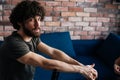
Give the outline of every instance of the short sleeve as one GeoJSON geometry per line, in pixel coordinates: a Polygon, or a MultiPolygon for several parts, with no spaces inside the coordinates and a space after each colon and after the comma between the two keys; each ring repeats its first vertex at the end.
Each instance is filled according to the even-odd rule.
{"type": "Polygon", "coordinates": [[[13,39],[15,38],[6,40],[5,44],[7,49],[6,56],[11,58],[16,59],[24,55],[30,51],[28,46],[27,45],[23,40],[17,38],[13,39]]]}

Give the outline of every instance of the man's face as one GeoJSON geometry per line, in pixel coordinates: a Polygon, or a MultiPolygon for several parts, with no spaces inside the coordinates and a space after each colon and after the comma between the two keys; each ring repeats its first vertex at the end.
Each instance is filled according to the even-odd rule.
{"type": "Polygon", "coordinates": [[[23,28],[24,33],[28,36],[31,37],[39,37],[41,32],[40,26],[40,22],[41,18],[40,16],[35,16],[35,17],[27,19],[24,23],[23,28]]]}

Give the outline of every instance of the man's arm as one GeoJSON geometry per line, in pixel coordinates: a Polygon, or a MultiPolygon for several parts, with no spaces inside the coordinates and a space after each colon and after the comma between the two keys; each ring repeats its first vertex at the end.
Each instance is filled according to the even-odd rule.
{"type": "Polygon", "coordinates": [[[77,65],[75,69],[75,65],[71,65],[64,62],[52,59],[48,59],[44,57],[33,52],[30,52],[21,57],[17,59],[18,61],[24,64],[33,65],[34,66],[38,66],[46,69],[50,69],[51,70],[56,69],[60,71],[71,72],[81,72],[77,69],[77,65]],[[64,67],[65,66],[67,67],[64,67]]]}
{"type": "Polygon", "coordinates": [[[21,63],[30,65],[37,66],[47,69],[52,70],[56,69],[56,70],[64,72],[72,72],[79,73],[86,77],[86,78],[90,80],[95,80],[93,79],[97,78],[97,71],[96,70],[91,67],[93,66],[81,66],[77,65],[69,64],[68,63],[57,60],[52,59],[48,59],[44,57],[33,52],[28,52],[30,53],[27,53],[23,56],[17,59],[17,61],[21,62],[21,63]]]}
{"type": "Polygon", "coordinates": [[[40,44],[38,46],[39,51],[40,51],[48,55],[52,58],[58,60],[71,64],[79,65],[84,66],[83,64],[77,61],[66,54],[62,51],[55,48],[53,48],[49,46],[42,42],[40,42],[40,44]]]}
{"type": "Polygon", "coordinates": [[[76,72],[81,74],[86,77],[86,78],[90,80],[95,80],[93,79],[97,78],[97,72],[93,67],[95,66],[91,65],[86,66],[82,65],[79,65],[79,62],[75,61],[74,61],[75,60],[66,55],[62,55],[60,54],[64,54],[64,53],[60,51],[48,46],[43,43],[42,42],[42,46],[41,43],[38,45],[39,50],[45,53],[54,58],[55,59],[48,59],[40,55],[33,52],[29,52],[27,53],[23,56],[17,59],[17,61],[21,62],[21,63],[35,66],[39,66],[43,68],[53,70],[55,69],[59,71],[66,72],[76,72]],[[58,56],[64,57],[62,58],[64,59],[61,59],[56,57],[60,57],[58,56]],[[55,55],[55,52],[57,52],[56,54],[58,53],[59,55],[55,55]],[[65,59],[63,58],[67,58],[68,59],[65,59]],[[67,56],[65,57],[62,56],[67,56]],[[68,61],[65,61],[66,60],[68,61]],[[74,63],[75,62],[75,65],[74,63]]]}

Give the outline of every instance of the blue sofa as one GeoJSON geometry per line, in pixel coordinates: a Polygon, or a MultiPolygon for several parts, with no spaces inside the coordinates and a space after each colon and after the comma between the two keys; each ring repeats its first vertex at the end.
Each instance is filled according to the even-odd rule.
{"type": "MultiPolygon", "coordinates": [[[[116,75],[114,73],[113,67],[114,61],[116,58],[120,56],[120,37],[117,35],[113,33],[110,33],[106,39],[102,40],[95,39],[91,40],[71,40],[69,32],[55,32],[53,33],[47,33],[41,34],[40,38],[41,40],[42,41],[50,46],[57,48],[63,51],[70,56],[75,59],[86,65],[89,64],[95,63],[95,68],[98,72],[98,76],[97,80],[115,80],[116,75]]],[[[52,70],[46,70],[39,67],[37,67],[36,70],[34,78],[34,80],[51,80],[52,70]]],[[[58,80],[86,80],[81,74],[77,73],[73,73],[59,72],[59,75],[58,80]]],[[[49,56],[42,54],[44,53],[38,52],[38,54],[42,55],[48,58],[50,58],[49,56]]],[[[2,42],[3,41],[0,41],[0,45],[2,42]]]]}

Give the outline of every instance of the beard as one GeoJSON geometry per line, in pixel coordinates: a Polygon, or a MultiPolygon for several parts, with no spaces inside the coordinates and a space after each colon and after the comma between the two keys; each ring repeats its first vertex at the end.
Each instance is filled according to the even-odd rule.
{"type": "Polygon", "coordinates": [[[40,36],[40,28],[35,28],[31,30],[31,31],[24,26],[23,25],[23,30],[26,35],[30,37],[39,37],[40,36]],[[39,30],[38,32],[34,32],[37,30],[39,30]]]}

